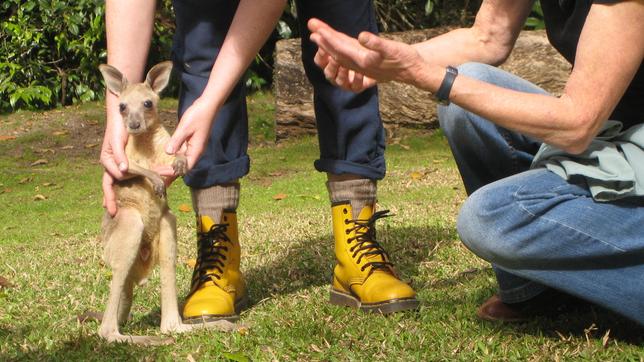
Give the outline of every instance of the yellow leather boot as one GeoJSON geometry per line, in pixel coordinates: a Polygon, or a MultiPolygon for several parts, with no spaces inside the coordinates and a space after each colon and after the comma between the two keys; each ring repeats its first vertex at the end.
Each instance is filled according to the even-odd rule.
{"type": "Polygon", "coordinates": [[[198,323],[219,320],[228,320],[233,321],[238,319],[240,310],[246,307],[248,303],[246,288],[240,268],[240,245],[238,239],[237,221],[235,211],[224,210],[219,224],[215,224],[209,216],[198,216],[198,256],[192,278],[191,290],[184,305],[183,316],[185,323],[198,323]]]}
{"type": "Polygon", "coordinates": [[[375,221],[379,218],[384,217],[387,211],[381,211],[374,214],[372,205],[366,205],[361,211],[357,219],[352,218],[352,207],[349,201],[332,204],[333,231],[335,240],[335,251],[337,263],[334,269],[334,275],[330,298],[332,304],[358,308],[364,311],[381,313],[386,314],[409,309],[416,309],[419,304],[414,291],[409,285],[401,281],[396,275],[387,253],[375,239],[375,221]]]}

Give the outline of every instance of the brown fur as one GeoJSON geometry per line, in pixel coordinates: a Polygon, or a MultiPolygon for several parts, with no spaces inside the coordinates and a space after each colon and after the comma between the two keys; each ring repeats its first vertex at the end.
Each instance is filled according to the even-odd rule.
{"type": "Polygon", "coordinates": [[[171,62],[165,62],[157,65],[150,70],[144,83],[129,85],[125,78],[116,68],[102,64],[100,69],[111,92],[119,96],[121,114],[129,134],[128,142],[125,150],[129,164],[128,174],[130,178],[115,183],[118,210],[114,218],[106,213],[103,219],[104,260],[112,269],[112,278],[109,298],[98,335],[109,341],[128,342],[146,345],[152,345],[172,343],[171,337],[134,336],[120,334],[119,325],[127,320],[132,301],[134,285],[143,284],[154,267],[159,263],[161,271],[161,333],[183,332],[206,326],[226,330],[234,329],[234,324],[218,322],[201,325],[183,324],[177,306],[175,266],[176,258],[176,219],[169,209],[165,196],[165,186],[162,177],[150,170],[155,165],[172,165],[176,175],[184,175],[187,164],[184,156],[169,156],[163,150],[171,135],[159,121],[156,110],[160,93],[167,84],[171,68],[171,62]]]}

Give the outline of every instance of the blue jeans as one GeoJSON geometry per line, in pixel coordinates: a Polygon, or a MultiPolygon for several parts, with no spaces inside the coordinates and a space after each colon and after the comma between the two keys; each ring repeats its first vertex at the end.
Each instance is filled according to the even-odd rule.
{"type": "MultiPolygon", "coordinates": [[[[584,182],[573,180],[569,182],[545,169],[528,170],[533,157],[539,146],[539,142],[498,126],[455,105],[439,108],[439,120],[448,140],[469,195],[459,214],[457,229],[464,244],[477,255],[493,264],[499,285],[499,293],[502,300],[508,303],[521,302],[536,296],[549,287],[563,291],[615,311],[644,325],[644,198],[631,198],[609,203],[598,203],[593,200],[584,182]]],[[[491,66],[469,63],[460,67],[459,73],[507,88],[528,92],[539,93],[545,92],[526,81],[491,66]]]]}
{"type": "MultiPolygon", "coordinates": [[[[320,146],[320,158],[314,162],[318,171],[336,174],[350,173],[373,179],[382,179],[385,174],[385,136],[378,108],[378,95],[376,87],[357,94],[334,87],[326,80],[321,69],[314,64],[313,59],[317,47],[310,41],[306,23],[313,16],[323,20],[342,32],[356,36],[363,30],[378,31],[372,0],[297,0],[297,6],[302,38],[302,59],[306,73],[314,89],[314,106],[320,146]]],[[[173,60],[181,80],[181,88],[179,104],[179,117],[201,95],[207,83],[211,69],[222,45],[238,5],[238,0],[174,0],[176,27],[173,46],[173,60]]],[[[195,166],[184,178],[186,185],[195,188],[203,188],[237,179],[249,173],[250,161],[247,153],[248,141],[248,131],[244,84],[239,82],[219,112],[212,127],[209,141],[201,157],[195,166]]]]}

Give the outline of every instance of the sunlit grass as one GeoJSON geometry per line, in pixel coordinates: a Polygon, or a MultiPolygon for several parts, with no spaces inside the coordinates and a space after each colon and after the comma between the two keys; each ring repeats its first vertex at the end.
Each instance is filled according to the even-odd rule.
{"type": "MultiPolygon", "coordinates": [[[[403,278],[413,284],[422,303],[420,311],[389,316],[368,315],[326,303],[333,264],[330,211],[324,175],[314,171],[312,164],[318,154],[315,137],[306,137],[276,145],[270,141],[274,131],[269,127],[272,111],[270,95],[262,94],[250,100],[252,172],[243,180],[239,216],[243,258],[242,265],[254,305],[242,313],[242,321],[250,327],[247,333],[226,334],[207,331],[177,337],[175,345],[150,348],[107,344],[96,337],[97,322],[79,323],[77,316],[89,310],[103,310],[107,296],[110,271],[102,262],[99,234],[101,213],[100,166],[96,161],[99,146],[93,146],[96,132],[81,141],[72,135],[51,134],[75,121],[100,129],[102,122],[102,105],[90,104],[45,114],[33,113],[3,118],[2,132],[33,119],[42,121],[13,139],[0,142],[0,273],[13,287],[0,289],[0,360],[223,360],[245,356],[255,360],[425,360],[589,360],[642,361],[641,330],[612,314],[599,309],[511,326],[481,322],[474,316],[475,307],[494,292],[494,278],[489,266],[462,247],[455,230],[455,218],[465,194],[446,143],[439,132],[421,131],[405,132],[400,145],[388,147],[388,177],[379,184],[379,207],[390,209],[394,216],[379,222],[379,234],[403,278]],[[46,159],[48,163],[31,166],[38,159],[46,159]],[[278,193],[287,196],[279,200],[273,199],[278,193]],[[73,143],[77,148],[62,150],[73,143]]],[[[169,189],[170,204],[178,218],[179,249],[178,280],[180,299],[187,293],[191,269],[185,262],[195,257],[194,215],[177,211],[179,204],[189,204],[189,190],[179,181],[169,189]]],[[[159,334],[159,280],[156,272],[147,285],[137,289],[132,320],[123,329],[128,333],[159,334]]],[[[168,99],[163,106],[171,109],[177,102],[168,99]]]]}

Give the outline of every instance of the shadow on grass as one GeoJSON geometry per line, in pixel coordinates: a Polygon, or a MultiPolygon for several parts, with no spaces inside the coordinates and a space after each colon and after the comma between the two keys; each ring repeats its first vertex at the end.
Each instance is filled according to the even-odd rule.
{"type": "MultiPolygon", "coordinates": [[[[256,303],[274,295],[283,295],[295,293],[306,288],[330,285],[335,261],[333,250],[333,237],[329,234],[295,242],[286,252],[265,265],[261,265],[245,272],[252,300],[256,303]]],[[[576,308],[554,317],[539,317],[529,322],[520,324],[498,324],[498,329],[534,335],[546,335],[557,339],[571,336],[594,339],[600,339],[610,330],[609,335],[610,339],[637,345],[644,344],[644,328],[633,322],[613,312],[590,303],[582,304],[576,308]]],[[[397,270],[404,280],[418,280],[420,264],[431,259],[436,249],[449,245],[457,238],[454,227],[389,227],[379,228],[378,238],[389,252],[397,270]]],[[[457,286],[470,289],[476,296],[478,305],[494,292],[487,283],[482,287],[481,279],[490,275],[491,268],[471,268],[452,277],[445,278],[432,283],[411,283],[418,292],[422,287],[440,290],[448,290],[457,286]]],[[[464,302],[451,293],[443,293],[443,298],[432,299],[432,303],[449,303],[449,305],[463,305],[464,302]]],[[[476,310],[472,310],[470,315],[474,316],[476,310]]]]}
{"type": "Polygon", "coordinates": [[[102,361],[151,360],[168,354],[164,352],[167,347],[144,347],[130,344],[120,343],[107,343],[98,338],[98,336],[71,336],[58,348],[47,351],[38,350],[26,352],[18,352],[14,355],[0,355],[0,360],[5,361],[102,361]]]}
{"type": "MultiPolygon", "coordinates": [[[[332,234],[318,236],[310,239],[297,241],[293,243],[286,253],[277,257],[275,261],[244,272],[249,288],[254,303],[276,294],[291,294],[303,289],[331,284],[335,259],[333,250],[334,244],[332,234]]],[[[428,260],[435,249],[438,240],[445,240],[455,233],[454,228],[424,227],[396,228],[386,227],[378,232],[378,238],[389,253],[398,273],[406,280],[412,279],[420,274],[418,268],[421,262],[428,260]]]]}

